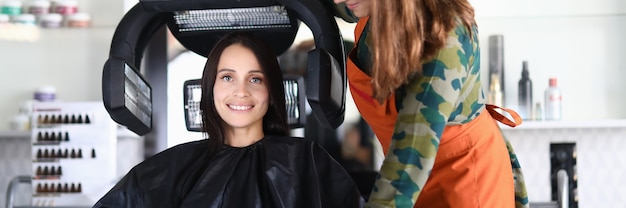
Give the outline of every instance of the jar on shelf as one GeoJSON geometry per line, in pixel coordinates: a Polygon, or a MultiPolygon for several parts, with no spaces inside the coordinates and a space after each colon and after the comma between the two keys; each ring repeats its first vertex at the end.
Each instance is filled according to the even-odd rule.
{"type": "Polygon", "coordinates": [[[0,14],[0,26],[7,25],[11,22],[10,21],[9,15],[5,14],[0,14]]]}
{"type": "Polygon", "coordinates": [[[22,2],[19,0],[4,0],[0,6],[0,14],[6,14],[10,16],[14,16],[22,14],[22,2]]]}
{"type": "Polygon", "coordinates": [[[46,14],[48,14],[50,9],[51,3],[49,0],[32,0],[29,5],[28,8],[27,13],[33,14],[34,15],[39,18],[43,15],[46,14]]]}
{"type": "Polygon", "coordinates": [[[48,14],[42,15],[40,19],[40,23],[41,27],[46,28],[57,28],[62,27],[63,23],[63,16],[60,14],[54,13],[50,13],[48,14]]]}
{"type": "Polygon", "coordinates": [[[67,18],[67,26],[73,28],[82,28],[89,27],[90,25],[91,19],[89,14],[85,13],[77,13],[75,14],[69,15],[67,18]]]}
{"type": "Polygon", "coordinates": [[[39,87],[35,92],[33,96],[34,99],[41,102],[50,102],[55,101],[56,97],[56,88],[53,86],[41,86],[43,87],[39,87]]]}
{"type": "Polygon", "coordinates": [[[74,14],[78,12],[78,2],[75,0],[55,0],[52,4],[51,12],[60,14],[66,16],[74,14]]]}
{"type": "Polygon", "coordinates": [[[29,14],[25,13],[26,14],[21,14],[13,17],[13,23],[23,25],[36,25],[36,18],[33,14],[29,14]]]}

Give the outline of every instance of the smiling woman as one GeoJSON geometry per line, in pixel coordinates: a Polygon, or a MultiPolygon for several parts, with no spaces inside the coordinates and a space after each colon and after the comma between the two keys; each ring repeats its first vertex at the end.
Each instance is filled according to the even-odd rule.
{"type": "Polygon", "coordinates": [[[240,147],[249,145],[257,141],[263,137],[263,117],[268,110],[269,100],[268,89],[264,82],[265,78],[261,67],[256,59],[255,54],[249,49],[239,44],[235,44],[227,47],[221,55],[217,70],[217,79],[214,85],[213,91],[214,97],[214,104],[221,118],[228,124],[227,129],[227,135],[225,143],[232,146],[240,147]],[[233,138],[237,135],[238,138],[233,138]]]}
{"type": "Polygon", "coordinates": [[[282,74],[275,55],[265,42],[246,33],[231,33],[219,41],[208,56],[202,78],[202,93],[200,107],[202,114],[202,130],[209,138],[172,147],[148,159],[135,167],[102,198],[93,207],[360,207],[363,202],[357,187],[345,170],[323,149],[316,143],[300,138],[289,137],[282,74]]]}
{"type": "Polygon", "coordinates": [[[247,146],[263,138],[264,134],[287,136],[288,132],[282,73],[276,57],[269,46],[263,41],[252,36],[232,34],[215,45],[212,51],[208,56],[202,79],[202,98],[200,104],[200,108],[203,113],[203,129],[209,137],[215,139],[209,141],[210,152],[216,152],[224,145],[247,146]],[[273,103],[270,107],[269,103],[273,103]]]}

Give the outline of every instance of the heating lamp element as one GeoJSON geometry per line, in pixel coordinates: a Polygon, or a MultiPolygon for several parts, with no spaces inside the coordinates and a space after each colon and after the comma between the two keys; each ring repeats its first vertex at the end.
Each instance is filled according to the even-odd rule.
{"type": "Polygon", "coordinates": [[[178,11],[174,11],[174,18],[175,22],[178,26],[180,32],[201,31],[223,30],[244,29],[288,28],[292,27],[286,10],[284,6],[275,5],[272,6],[245,8],[214,9],[200,10],[178,11]]]}
{"type": "MultiPolygon", "coordinates": [[[[306,102],[304,95],[304,81],[301,76],[284,75],[283,83],[285,92],[286,111],[287,111],[288,124],[291,129],[304,127],[306,120],[304,103],[306,102]]],[[[194,80],[187,80],[184,84],[184,99],[185,101],[184,106],[186,125],[188,131],[201,132],[201,128],[202,120],[200,108],[201,92],[201,79],[196,79],[194,80]]]]}
{"type": "Polygon", "coordinates": [[[143,124],[149,127],[151,126],[151,114],[152,110],[151,97],[151,89],[143,79],[138,75],[136,71],[131,68],[128,64],[125,64],[125,89],[124,87],[125,102],[124,103],[127,109],[138,118],[140,119],[143,124]]]}

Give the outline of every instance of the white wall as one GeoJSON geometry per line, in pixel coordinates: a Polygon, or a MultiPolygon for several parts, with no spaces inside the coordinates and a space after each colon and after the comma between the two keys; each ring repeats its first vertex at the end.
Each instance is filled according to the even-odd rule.
{"type": "MultiPolygon", "coordinates": [[[[614,0],[582,1],[561,0],[551,1],[474,0],[480,32],[482,55],[481,67],[485,75],[488,71],[488,36],[501,33],[504,37],[505,70],[505,106],[516,108],[517,98],[517,84],[521,76],[522,60],[529,61],[530,76],[533,82],[534,102],[543,102],[544,91],[548,85],[548,79],[553,76],[558,78],[558,84],[563,94],[563,120],[586,120],[620,118],[626,118],[626,109],[621,108],[621,104],[626,100],[626,95],[620,92],[626,85],[619,79],[626,77],[626,59],[621,58],[626,52],[626,41],[622,38],[626,30],[626,1],[614,0]]],[[[483,75],[483,81],[489,78],[483,75]]]]}

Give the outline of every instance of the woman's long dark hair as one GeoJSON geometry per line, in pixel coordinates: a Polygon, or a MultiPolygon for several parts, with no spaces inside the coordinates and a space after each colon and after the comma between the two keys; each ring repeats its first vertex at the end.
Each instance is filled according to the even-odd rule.
{"type": "Polygon", "coordinates": [[[219,153],[224,144],[226,127],[228,125],[219,115],[214,105],[214,99],[213,88],[216,81],[219,60],[223,52],[227,47],[237,44],[249,49],[254,53],[265,77],[265,84],[268,89],[270,104],[266,113],[263,118],[263,130],[265,135],[274,135],[285,136],[289,134],[282,72],[278,63],[277,58],[273,51],[265,41],[249,33],[241,32],[233,32],[225,36],[217,43],[209,54],[203,73],[201,86],[202,88],[202,94],[200,104],[200,108],[202,115],[202,130],[208,135],[209,153],[211,157],[219,153]]]}

